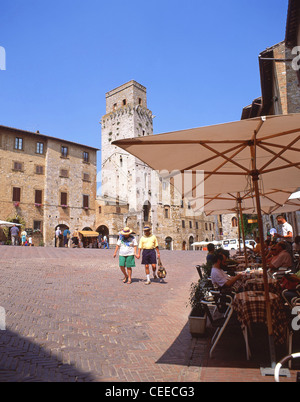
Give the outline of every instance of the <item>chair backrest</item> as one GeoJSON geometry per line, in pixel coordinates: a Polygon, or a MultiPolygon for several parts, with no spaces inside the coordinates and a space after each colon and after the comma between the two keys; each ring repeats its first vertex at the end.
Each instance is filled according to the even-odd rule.
{"type": "Polygon", "coordinates": [[[201,281],[203,278],[202,270],[200,265],[197,265],[196,268],[200,277],[201,281]]]}
{"type": "Polygon", "coordinates": [[[233,300],[231,296],[226,294],[223,294],[219,291],[213,291],[209,292],[211,293],[213,299],[206,300],[202,300],[201,303],[204,308],[211,323],[215,322],[211,314],[209,307],[214,306],[217,308],[218,312],[224,315],[225,316],[227,316],[232,307],[232,304],[233,300]]]}

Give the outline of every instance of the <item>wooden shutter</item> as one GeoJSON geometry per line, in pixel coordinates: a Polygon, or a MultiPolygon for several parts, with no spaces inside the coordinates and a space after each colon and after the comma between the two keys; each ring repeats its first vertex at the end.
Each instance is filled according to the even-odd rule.
{"type": "Polygon", "coordinates": [[[20,202],[21,190],[22,189],[14,187],[13,190],[13,201],[16,202],[20,202]]]}
{"type": "Polygon", "coordinates": [[[42,204],[42,190],[35,190],[35,203],[38,204],[42,204]]]}
{"type": "Polygon", "coordinates": [[[67,207],[67,193],[62,192],[61,195],[61,205],[66,205],[67,207]]]}

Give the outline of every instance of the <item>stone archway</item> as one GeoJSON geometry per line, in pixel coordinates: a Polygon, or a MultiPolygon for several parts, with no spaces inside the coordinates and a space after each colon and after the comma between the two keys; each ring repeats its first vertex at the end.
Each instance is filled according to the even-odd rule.
{"type": "Polygon", "coordinates": [[[169,236],[165,238],[165,246],[166,250],[172,250],[173,248],[173,239],[169,236]]]}
{"type": "Polygon", "coordinates": [[[191,236],[189,238],[189,250],[192,251],[193,250],[193,246],[192,245],[194,242],[194,238],[195,237],[191,236]]]}
{"type": "Polygon", "coordinates": [[[151,203],[149,201],[145,201],[144,205],[143,206],[143,216],[144,224],[146,224],[150,222],[151,203]]]}
{"type": "Polygon", "coordinates": [[[99,226],[96,230],[96,232],[98,232],[102,237],[107,236],[108,239],[109,235],[109,228],[107,226],[103,225],[99,226]]]}
{"type": "Polygon", "coordinates": [[[64,247],[63,233],[65,229],[66,231],[70,227],[65,224],[58,224],[55,228],[55,240],[58,248],[59,247],[64,247]],[[56,230],[59,228],[61,232],[61,234],[58,240],[56,238],[56,230]]]}

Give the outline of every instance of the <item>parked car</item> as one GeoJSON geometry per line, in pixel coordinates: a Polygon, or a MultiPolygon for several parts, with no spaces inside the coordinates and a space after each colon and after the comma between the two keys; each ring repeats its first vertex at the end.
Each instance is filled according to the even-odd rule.
{"type": "MultiPolygon", "coordinates": [[[[239,248],[238,239],[228,239],[222,241],[222,245],[223,249],[228,250],[239,250],[239,248]]],[[[245,241],[246,247],[251,248],[249,249],[254,249],[256,245],[256,243],[254,240],[250,239],[245,241]]],[[[245,248],[242,240],[240,241],[241,245],[241,249],[245,248]]]]}

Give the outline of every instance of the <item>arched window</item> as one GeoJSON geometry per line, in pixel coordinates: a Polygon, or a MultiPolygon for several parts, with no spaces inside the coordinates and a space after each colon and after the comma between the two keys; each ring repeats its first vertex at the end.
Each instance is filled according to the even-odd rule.
{"type": "Polygon", "coordinates": [[[232,227],[238,227],[238,219],[235,217],[233,217],[231,223],[232,223],[232,227]]]}

